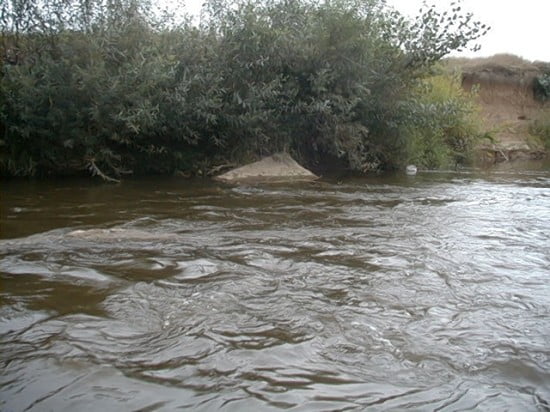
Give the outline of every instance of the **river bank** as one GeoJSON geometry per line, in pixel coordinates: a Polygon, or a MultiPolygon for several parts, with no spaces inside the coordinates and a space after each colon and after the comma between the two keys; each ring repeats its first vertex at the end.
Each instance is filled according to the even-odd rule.
{"type": "Polygon", "coordinates": [[[542,124],[547,130],[550,117],[550,106],[546,88],[550,71],[550,62],[530,62],[514,55],[501,54],[486,58],[460,59],[447,59],[447,67],[461,72],[462,86],[465,91],[474,94],[476,102],[479,106],[480,123],[487,137],[480,142],[476,149],[478,163],[494,163],[518,160],[534,160],[547,157],[550,144],[548,130],[542,131],[537,130],[537,125],[542,124]]]}

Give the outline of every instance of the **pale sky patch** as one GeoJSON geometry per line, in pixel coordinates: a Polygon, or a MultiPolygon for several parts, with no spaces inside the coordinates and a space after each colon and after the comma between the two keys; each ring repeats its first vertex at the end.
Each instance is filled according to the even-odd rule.
{"type": "MultiPolygon", "coordinates": [[[[511,53],[530,60],[540,60],[550,62],[550,0],[462,0],[461,5],[463,12],[472,12],[475,19],[492,27],[489,33],[478,41],[482,48],[477,53],[465,52],[457,55],[481,57],[489,56],[499,53],[511,53]]],[[[423,0],[387,0],[387,2],[405,15],[414,16],[422,6],[423,0]]],[[[451,8],[451,0],[428,1],[428,4],[436,4],[437,8],[443,11],[451,8]]]]}

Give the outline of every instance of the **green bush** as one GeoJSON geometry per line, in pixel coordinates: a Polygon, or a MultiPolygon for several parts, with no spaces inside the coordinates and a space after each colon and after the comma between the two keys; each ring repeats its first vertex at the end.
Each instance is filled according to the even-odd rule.
{"type": "Polygon", "coordinates": [[[472,96],[463,90],[458,76],[447,74],[439,74],[426,79],[417,90],[417,95],[407,103],[407,112],[410,117],[404,126],[404,132],[408,137],[406,161],[422,167],[431,169],[451,166],[469,161],[476,143],[482,135],[477,107],[472,96]]]}
{"type": "Polygon", "coordinates": [[[538,118],[534,119],[531,123],[529,129],[530,134],[536,137],[541,140],[541,141],[547,149],[550,149],[550,109],[545,109],[547,110],[542,111],[538,118]]]}
{"type": "Polygon", "coordinates": [[[462,48],[487,29],[454,6],[449,15],[431,7],[411,22],[380,1],[338,0],[318,4],[305,0],[292,1],[277,0],[220,2],[215,0],[207,2],[200,25],[153,18],[151,4],[145,0],[113,0],[107,10],[99,0],[44,0],[20,13],[14,2],[4,2],[0,9],[2,16],[0,126],[2,130],[0,172],[5,175],[66,174],[89,172],[107,178],[129,172],[150,173],[193,172],[218,162],[239,161],[287,149],[310,167],[320,168],[336,157],[356,171],[397,167],[431,142],[444,144],[433,153],[418,154],[420,165],[440,165],[445,157],[459,158],[470,141],[460,116],[466,112],[464,102],[456,95],[438,97],[419,91],[419,84],[430,72],[431,66],[452,49],[462,48]]]}
{"type": "Polygon", "coordinates": [[[535,97],[539,100],[543,102],[550,100],[550,72],[541,74],[535,78],[534,83],[534,91],[535,97]]]}

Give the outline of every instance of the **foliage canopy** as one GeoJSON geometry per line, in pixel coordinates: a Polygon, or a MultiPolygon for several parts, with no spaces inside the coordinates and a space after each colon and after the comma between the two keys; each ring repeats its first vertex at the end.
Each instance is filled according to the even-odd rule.
{"type": "MultiPolygon", "coordinates": [[[[438,102],[438,110],[419,101],[419,94],[435,63],[451,51],[464,48],[488,29],[454,3],[451,10],[441,12],[434,6],[425,8],[412,22],[387,6],[383,0],[327,0],[321,3],[304,0],[210,0],[205,4],[199,25],[184,17],[180,22],[156,9],[147,0],[8,0],[0,6],[1,41],[0,170],[4,175],[71,174],[84,170],[107,177],[131,171],[142,173],[199,172],[213,164],[242,160],[283,150],[290,151],[308,166],[319,169],[337,160],[356,171],[398,167],[415,156],[411,142],[418,139],[420,117],[426,128],[435,122],[452,150],[460,150],[449,126],[470,112],[468,104],[455,99],[456,111],[443,109],[448,102],[438,102]]],[[[438,166],[432,160],[425,166],[438,166]]]]}

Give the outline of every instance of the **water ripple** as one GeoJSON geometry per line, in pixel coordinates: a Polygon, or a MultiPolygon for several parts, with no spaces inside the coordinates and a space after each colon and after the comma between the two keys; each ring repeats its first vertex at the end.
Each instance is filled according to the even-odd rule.
{"type": "MultiPolygon", "coordinates": [[[[77,409],[81,407],[146,410],[280,410],[549,410],[550,397],[550,300],[550,219],[549,172],[538,171],[521,174],[505,172],[479,176],[475,173],[420,174],[414,178],[350,180],[338,185],[328,181],[288,186],[227,186],[202,182],[183,189],[179,181],[153,183],[150,191],[127,182],[113,192],[88,187],[95,200],[84,208],[70,196],[70,186],[57,188],[52,202],[39,205],[31,195],[4,196],[7,225],[33,214],[46,222],[56,203],[63,212],[63,223],[32,234],[0,240],[0,347],[2,361],[0,409],[12,410],[77,409]]],[[[20,234],[31,229],[20,228],[11,233],[20,234]]]]}

